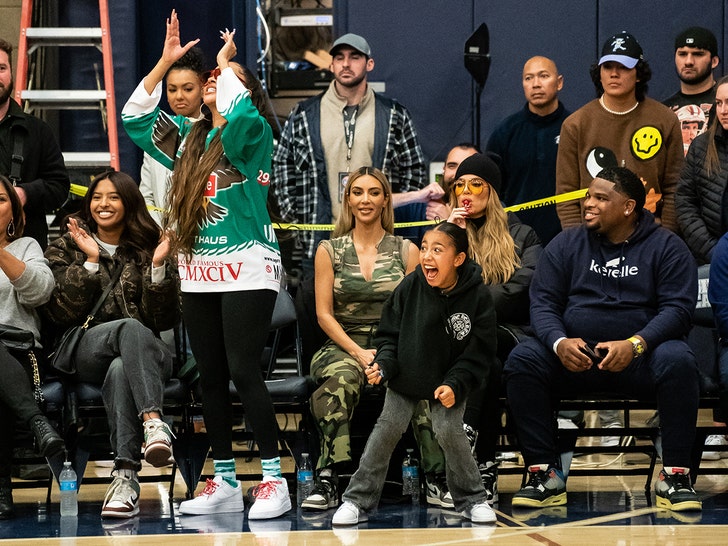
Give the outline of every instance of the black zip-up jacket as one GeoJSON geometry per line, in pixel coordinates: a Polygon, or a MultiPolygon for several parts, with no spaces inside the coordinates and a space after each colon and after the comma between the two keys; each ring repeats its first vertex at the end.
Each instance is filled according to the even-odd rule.
{"type": "Polygon", "coordinates": [[[715,136],[715,143],[721,168],[708,174],[706,166],[709,134],[703,133],[693,141],[688,151],[678,184],[675,199],[675,204],[677,220],[684,239],[699,264],[710,263],[714,247],[728,227],[725,223],[725,193],[728,177],[728,136],[722,127],[718,127],[715,136]]]}
{"type": "Polygon", "coordinates": [[[459,271],[459,279],[455,287],[446,294],[428,284],[420,267],[403,279],[385,304],[375,340],[377,351],[375,361],[379,364],[388,387],[404,395],[420,399],[433,399],[435,389],[441,385],[448,385],[454,390],[456,403],[463,402],[468,392],[479,385],[496,361],[496,315],[491,295],[482,281],[480,266],[468,258],[459,271]]]}

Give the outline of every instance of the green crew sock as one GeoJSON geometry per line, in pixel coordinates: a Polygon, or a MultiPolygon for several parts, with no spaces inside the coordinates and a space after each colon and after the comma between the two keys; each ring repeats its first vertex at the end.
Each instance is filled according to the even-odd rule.
{"type": "Polygon", "coordinates": [[[232,487],[237,488],[238,484],[236,478],[235,459],[229,459],[227,460],[213,460],[214,466],[214,472],[215,476],[219,476],[232,487]]]}
{"type": "Polygon", "coordinates": [[[280,457],[276,457],[271,459],[261,459],[262,466],[262,470],[263,476],[271,476],[279,480],[282,479],[282,474],[281,470],[280,457]]]}

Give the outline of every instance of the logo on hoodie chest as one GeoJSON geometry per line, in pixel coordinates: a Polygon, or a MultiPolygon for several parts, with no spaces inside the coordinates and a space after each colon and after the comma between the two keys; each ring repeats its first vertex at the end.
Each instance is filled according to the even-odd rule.
{"type": "Polygon", "coordinates": [[[592,258],[589,270],[602,276],[610,278],[618,278],[636,276],[639,274],[639,268],[636,266],[631,266],[621,263],[625,258],[623,257],[610,260],[603,265],[599,264],[592,258]]]}
{"type": "Polygon", "coordinates": [[[455,313],[450,316],[449,320],[453,337],[458,341],[463,340],[470,332],[472,328],[471,322],[469,316],[464,313],[455,313]]]}

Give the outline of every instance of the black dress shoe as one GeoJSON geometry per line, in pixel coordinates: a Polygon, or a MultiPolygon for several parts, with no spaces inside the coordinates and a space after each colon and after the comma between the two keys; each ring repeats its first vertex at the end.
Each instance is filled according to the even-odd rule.
{"type": "Polygon", "coordinates": [[[49,457],[61,451],[65,448],[65,443],[62,437],[58,434],[49,421],[45,416],[40,415],[33,418],[30,423],[30,427],[35,437],[36,446],[38,453],[44,457],[49,457]]]}
{"type": "Polygon", "coordinates": [[[9,477],[0,477],[0,519],[8,519],[14,516],[14,510],[11,486],[11,481],[9,477]]]}

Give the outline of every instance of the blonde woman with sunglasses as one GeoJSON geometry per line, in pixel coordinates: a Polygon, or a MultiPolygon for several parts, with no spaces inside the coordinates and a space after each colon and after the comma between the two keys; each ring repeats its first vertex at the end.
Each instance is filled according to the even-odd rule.
{"type": "MultiPolygon", "coordinates": [[[[450,204],[453,210],[448,220],[466,229],[469,241],[469,256],[481,266],[483,281],[489,288],[494,301],[498,323],[498,354],[501,364],[518,338],[529,333],[529,286],[542,248],[539,238],[532,228],[520,222],[515,215],[504,210],[498,194],[501,184],[501,174],[498,165],[488,155],[474,154],[462,161],[458,168],[450,196],[450,204]]],[[[464,420],[476,457],[480,462],[479,470],[491,504],[498,501],[495,449],[499,419],[498,400],[501,393],[501,366],[493,366],[481,389],[473,391],[469,397],[464,420]]]]}

